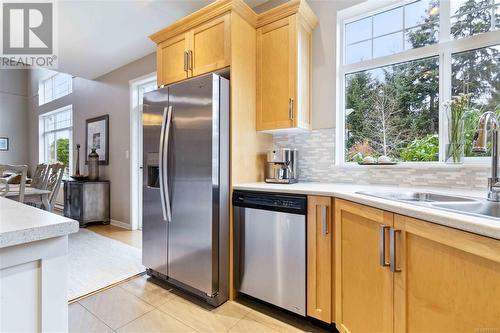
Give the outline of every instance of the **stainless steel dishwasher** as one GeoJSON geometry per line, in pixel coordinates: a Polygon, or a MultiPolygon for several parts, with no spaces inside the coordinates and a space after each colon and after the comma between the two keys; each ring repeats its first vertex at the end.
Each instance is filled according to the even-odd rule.
{"type": "Polygon", "coordinates": [[[306,312],[306,222],[307,200],[306,196],[258,192],[234,191],[233,196],[235,231],[235,281],[237,290],[242,293],[304,316],[306,312]]]}

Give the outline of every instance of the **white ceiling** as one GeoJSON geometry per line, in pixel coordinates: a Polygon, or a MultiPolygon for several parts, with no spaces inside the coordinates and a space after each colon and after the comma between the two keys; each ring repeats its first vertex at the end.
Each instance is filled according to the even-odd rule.
{"type": "MultiPolygon", "coordinates": [[[[58,27],[59,71],[86,78],[93,79],[154,52],[155,46],[148,36],[208,4],[212,0],[68,0],[58,2],[58,27]]],[[[253,8],[269,0],[244,0],[253,8]]]]}

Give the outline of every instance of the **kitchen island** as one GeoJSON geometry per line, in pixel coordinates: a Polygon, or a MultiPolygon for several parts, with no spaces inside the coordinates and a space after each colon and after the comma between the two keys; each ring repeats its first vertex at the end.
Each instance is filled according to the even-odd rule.
{"type": "Polygon", "coordinates": [[[76,221],[7,199],[0,197],[0,332],[67,332],[68,318],[68,303],[67,294],[68,276],[67,272],[68,234],[77,232],[79,228],[76,221]]]}

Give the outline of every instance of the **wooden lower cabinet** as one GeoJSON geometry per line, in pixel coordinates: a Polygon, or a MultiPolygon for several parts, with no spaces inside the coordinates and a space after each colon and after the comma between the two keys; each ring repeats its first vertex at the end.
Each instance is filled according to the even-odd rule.
{"type": "MultiPolygon", "coordinates": [[[[335,203],[335,278],[336,310],[335,321],[339,332],[391,332],[393,328],[393,277],[388,267],[381,265],[380,256],[380,246],[382,239],[380,229],[385,226],[384,235],[388,235],[388,228],[393,226],[393,214],[377,209],[342,200],[336,198],[335,203]]],[[[387,236],[384,246],[387,250],[387,236]]],[[[384,258],[385,263],[389,258],[384,258]]]]}
{"type": "Polygon", "coordinates": [[[335,199],[335,276],[336,326],[342,332],[500,332],[500,241],[436,224],[400,215],[342,200],[335,199]]]}
{"type": "Polygon", "coordinates": [[[307,235],[307,242],[308,246],[307,257],[307,315],[327,323],[331,323],[333,315],[333,278],[332,274],[333,270],[333,255],[332,251],[333,237],[333,225],[332,220],[333,214],[331,197],[308,196],[307,235]]]}
{"type": "Polygon", "coordinates": [[[395,332],[500,332],[500,241],[423,221],[408,217],[396,215],[394,224],[396,256],[395,260],[394,287],[395,332]]]}

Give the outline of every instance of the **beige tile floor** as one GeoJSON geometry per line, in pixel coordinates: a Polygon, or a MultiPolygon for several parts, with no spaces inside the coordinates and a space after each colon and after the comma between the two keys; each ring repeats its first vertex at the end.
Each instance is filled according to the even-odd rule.
{"type": "Polygon", "coordinates": [[[163,288],[152,282],[144,275],[69,305],[69,332],[76,332],[205,332],[250,332],[254,333],[299,332],[328,332],[300,318],[260,304],[249,300],[242,300],[238,302],[228,302],[218,308],[214,309],[200,301],[179,291],[168,287],[163,288]]]}

